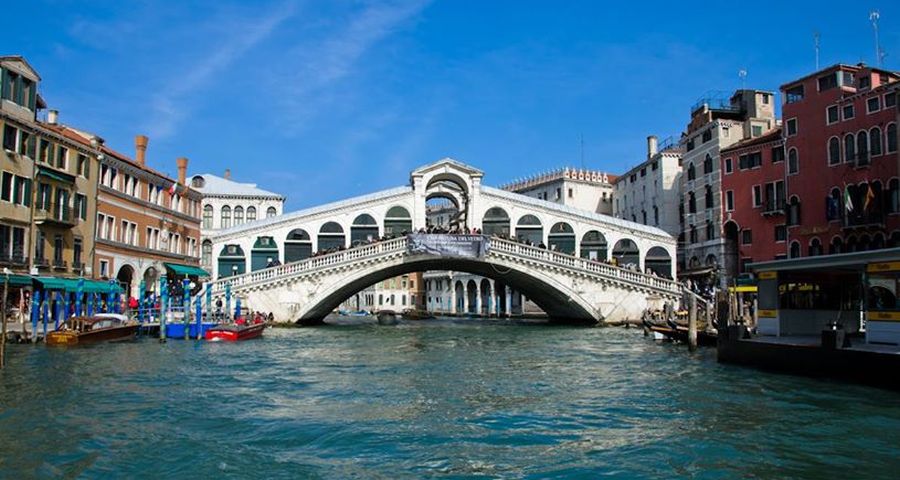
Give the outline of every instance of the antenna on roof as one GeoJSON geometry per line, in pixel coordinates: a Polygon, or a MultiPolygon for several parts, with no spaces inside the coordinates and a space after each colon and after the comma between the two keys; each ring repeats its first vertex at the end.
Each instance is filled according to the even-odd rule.
{"type": "Polygon", "coordinates": [[[817,30],[814,33],[815,63],[815,70],[818,71],[820,63],[819,64],[820,46],[820,34],[817,30]]]}
{"type": "Polygon", "coordinates": [[[874,34],[875,45],[876,61],[876,65],[879,67],[882,67],[883,55],[881,51],[878,33],[878,22],[880,18],[880,14],[878,10],[874,10],[870,13],[869,18],[872,23],[874,34]]]}

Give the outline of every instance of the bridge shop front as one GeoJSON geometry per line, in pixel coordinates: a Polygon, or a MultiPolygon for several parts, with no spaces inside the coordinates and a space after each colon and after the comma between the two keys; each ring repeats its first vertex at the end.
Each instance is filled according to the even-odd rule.
{"type": "Polygon", "coordinates": [[[752,264],[750,268],[756,274],[758,289],[757,329],[754,333],[742,324],[720,326],[719,360],[809,375],[834,377],[900,389],[900,379],[893,373],[900,363],[900,248],[884,250],[790,259],[752,264]]]}

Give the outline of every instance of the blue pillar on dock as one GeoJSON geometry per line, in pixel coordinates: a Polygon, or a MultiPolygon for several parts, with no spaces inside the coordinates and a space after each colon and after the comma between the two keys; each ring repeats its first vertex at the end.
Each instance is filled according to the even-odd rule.
{"type": "Polygon", "coordinates": [[[203,338],[202,323],[202,303],[200,298],[197,298],[195,304],[195,316],[196,320],[195,320],[197,331],[197,339],[199,340],[203,338]]]}
{"type": "Polygon", "coordinates": [[[164,273],[160,278],[160,312],[159,310],[160,319],[159,323],[160,327],[159,337],[161,342],[166,340],[166,318],[168,303],[168,281],[164,273]]]}
{"type": "Polygon", "coordinates": [[[107,311],[111,313],[118,313],[118,303],[119,303],[116,299],[116,281],[110,278],[109,283],[109,287],[107,305],[107,311]]]}
{"type": "Polygon", "coordinates": [[[57,292],[55,305],[54,311],[55,313],[54,330],[58,330],[61,317],[64,318],[65,311],[65,307],[64,303],[65,293],[61,292],[57,292]]]}
{"type": "Polygon", "coordinates": [[[211,316],[212,308],[212,285],[208,283],[206,290],[206,308],[207,316],[211,316]]]}
{"type": "MultiPolygon", "coordinates": [[[[226,299],[225,314],[227,316],[232,314],[231,309],[231,288],[230,283],[226,283],[225,288],[225,295],[226,299]]],[[[234,321],[233,317],[231,320],[234,321]]]]}
{"type": "Polygon", "coordinates": [[[235,320],[237,320],[241,315],[241,301],[240,297],[236,297],[236,305],[234,315],[235,320]]]}
{"type": "Polygon", "coordinates": [[[36,343],[37,337],[37,326],[40,314],[40,303],[41,291],[37,290],[33,292],[32,300],[31,319],[32,327],[31,331],[32,343],[36,343]]]}
{"type": "Polygon", "coordinates": [[[76,289],[75,298],[75,307],[76,305],[75,314],[77,316],[81,316],[84,314],[83,309],[84,283],[84,279],[79,277],[76,289]]]}
{"type": "Polygon", "coordinates": [[[190,295],[189,297],[190,282],[186,275],[182,282],[182,307],[183,313],[184,335],[185,340],[189,338],[190,304],[190,295]]]}
{"type": "Polygon", "coordinates": [[[145,303],[146,299],[145,295],[146,285],[146,280],[142,279],[139,286],[139,294],[138,315],[138,319],[139,323],[143,323],[145,308],[145,303]]]}
{"type": "Polygon", "coordinates": [[[47,331],[48,319],[51,296],[48,291],[42,304],[42,318],[43,336],[45,343],[47,336],[47,331]]]}

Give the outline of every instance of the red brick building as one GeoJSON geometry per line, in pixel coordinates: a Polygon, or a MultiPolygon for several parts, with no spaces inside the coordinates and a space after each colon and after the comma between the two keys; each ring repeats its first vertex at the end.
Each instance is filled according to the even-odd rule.
{"type": "Polygon", "coordinates": [[[796,170],[796,158],[792,159],[793,164],[787,166],[781,127],[776,127],[760,136],[743,140],[721,151],[723,229],[725,241],[725,261],[730,263],[728,271],[743,273],[747,271],[745,266],[751,262],[787,258],[786,202],[785,176],[788,171],[796,170]]]}
{"type": "Polygon", "coordinates": [[[900,185],[898,181],[897,94],[900,77],[896,73],[866,66],[837,64],[783,85],[783,134],[787,168],[785,178],[787,197],[786,214],[788,255],[794,257],[867,250],[900,245],[900,185]]]}

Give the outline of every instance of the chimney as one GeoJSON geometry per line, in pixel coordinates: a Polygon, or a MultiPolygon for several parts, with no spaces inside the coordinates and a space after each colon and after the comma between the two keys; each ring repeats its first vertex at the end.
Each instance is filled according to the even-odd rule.
{"type": "Polygon", "coordinates": [[[652,157],[658,153],[658,141],[657,136],[653,135],[647,136],[647,154],[648,158],[652,157]]]}
{"type": "Polygon", "coordinates": [[[227,180],[229,180],[231,175],[230,169],[226,169],[224,174],[224,178],[227,180]]]}
{"type": "Polygon", "coordinates": [[[186,185],[186,174],[188,163],[188,159],[185,157],[180,157],[175,161],[177,162],[178,176],[178,183],[183,186],[186,185]]]}
{"type": "Polygon", "coordinates": [[[58,123],[58,117],[59,113],[58,110],[48,110],[47,123],[50,125],[57,125],[58,123]]]}
{"type": "Polygon", "coordinates": [[[146,151],[148,144],[149,140],[147,136],[143,135],[138,135],[135,137],[136,159],[137,163],[142,167],[144,167],[146,162],[146,151]]]}

